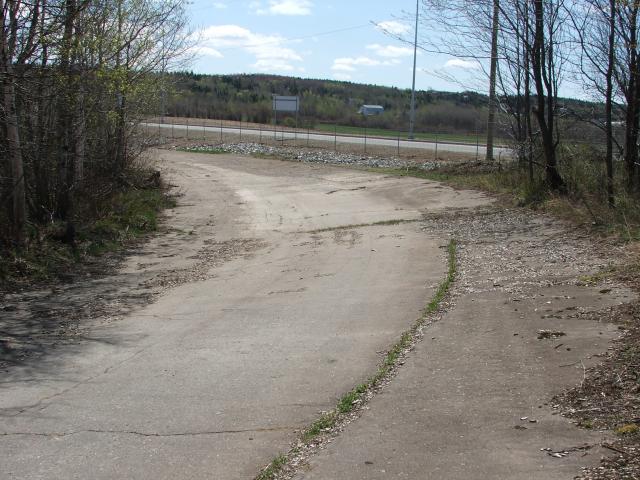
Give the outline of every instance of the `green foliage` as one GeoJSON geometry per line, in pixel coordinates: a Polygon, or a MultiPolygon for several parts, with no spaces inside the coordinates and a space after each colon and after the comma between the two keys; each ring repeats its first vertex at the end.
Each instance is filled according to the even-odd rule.
{"type": "Polygon", "coordinates": [[[285,127],[291,128],[295,128],[297,125],[295,118],[291,117],[286,117],[283,123],[285,127]]]}
{"type": "Polygon", "coordinates": [[[369,385],[365,383],[358,386],[351,391],[344,395],[340,400],[337,407],[338,412],[342,414],[348,413],[354,409],[356,404],[358,403],[362,395],[366,392],[369,387],[369,385]]]}
{"type": "Polygon", "coordinates": [[[284,455],[278,455],[256,478],[256,480],[270,480],[276,477],[275,476],[282,468],[287,462],[287,457],[284,455]]]}
{"type": "Polygon", "coordinates": [[[167,197],[161,189],[131,189],[117,193],[103,202],[99,207],[100,213],[98,218],[76,225],[76,237],[72,244],[62,239],[66,224],[62,222],[55,222],[43,226],[35,224],[31,225],[29,242],[26,248],[19,250],[6,248],[0,258],[0,287],[7,288],[14,287],[22,282],[44,281],[65,277],[71,273],[76,266],[88,257],[95,256],[120,249],[129,242],[156,230],[158,225],[158,216],[162,209],[171,207],[175,204],[173,200],[167,197]]]}
{"type": "Polygon", "coordinates": [[[333,427],[338,419],[336,412],[332,411],[324,414],[317,420],[304,432],[303,437],[304,441],[308,441],[314,438],[324,431],[333,427]]]}
{"type": "Polygon", "coordinates": [[[81,234],[81,241],[85,243],[85,252],[92,254],[97,254],[117,248],[125,242],[157,229],[158,213],[163,209],[173,205],[172,200],[168,199],[161,190],[143,190],[133,189],[115,194],[104,208],[105,212],[102,217],[86,227],[81,234]]]}

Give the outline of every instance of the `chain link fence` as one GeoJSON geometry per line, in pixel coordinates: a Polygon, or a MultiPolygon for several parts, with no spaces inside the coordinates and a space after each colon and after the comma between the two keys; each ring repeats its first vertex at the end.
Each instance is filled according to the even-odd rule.
{"type": "MultiPolygon", "coordinates": [[[[482,160],[486,154],[483,135],[477,132],[465,134],[439,133],[419,133],[414,140],[407,139],[406,134],[363,127],[347,127],[334,124],[322,123],[313,128],[297,128],[281,125],[266,125],[238,121],[168,117],[150,117],[140,125],[146,135],[154,137],[161,143],[186,141],[190,143],[214,144],[237,143],[254,143],[273,146],[297,148],[318,148],[353,154],[391,156],[412,159],[443,161],[463,159],[468,160],[482,160]]],[[[496,158],[509,156],[509,152],[505,142],[499,142],[495,152],[496,158]]]]}

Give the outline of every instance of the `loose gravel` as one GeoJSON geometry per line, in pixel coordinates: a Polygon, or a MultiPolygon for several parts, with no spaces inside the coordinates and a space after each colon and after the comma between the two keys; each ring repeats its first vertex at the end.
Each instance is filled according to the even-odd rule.
{"type": "MultiPolygon", "coordinates": [[[[479,169],[490,171],[500,169],[502,165],[496,162],[492,163],[464,160],[453,160],[425,161],[417,159],[409,160],[391,156],[366,155],[322,149],[317,149],[281,146],[272,146],[255,143],[195,144],[191,143],[185,148],[189,151],[203,153],[223,153],[252,156],[268,156],[275,157],[285,160],[312,163],[353,166],[369,168],[382,168],[399,169],[416,168],[426,171],[433,171],[454,165],[460,168],[472,168],[475,172],[479,169]]],[[[174,149],[185,149],[183,146],[173,146],[174,149]]]]}

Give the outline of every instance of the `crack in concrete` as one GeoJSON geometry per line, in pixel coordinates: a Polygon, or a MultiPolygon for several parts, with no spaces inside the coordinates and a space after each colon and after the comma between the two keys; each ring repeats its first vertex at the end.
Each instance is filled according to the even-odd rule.
{"type": "Polygon", "coordinates": [[[424,220],[418,218],[410,219],[398,218],[400,219],[395,219],[385,220],[368,223],[341,225],[317,229],[316,230],[300,231],[290,232],[296,234],[315,234],[336,231],[380,226],[393,226],[408,223],[417,223],[424,220]]]}
{"type": "Polygon", "coordinates": [[[102,376],[106,375],[112,370],[134,359],[139,355],[155,345],[153,344],[141,349],[124,359],[109,366],[101,372],[88,378],[77,382],[69,387],[40,399],[32,404],[20,407],[4,408],[0,409],[0,415],[14,417],[18,416],[28,411],[41,407],[40,411],[44,410],[50,405],[50,401],[72,391],[93,381],[102,376]]]}
{"type": "Polygon", "coordinates": [[[167,438],[172,437],[191,437],[230,434],[251,433],[258,433],[296,430],[301,427],[284,426],[286,427],[254,428],[248,429],[188,432],[166,433],[166,434],[150,432],[141,432],[133,430],[112,430],[90,429],[67,432],[6,432],[0,433],[0,437],[27,436],[56,438],[67,437],[86,433],[119,435],[129,435],[145,437],[167,438]]]}

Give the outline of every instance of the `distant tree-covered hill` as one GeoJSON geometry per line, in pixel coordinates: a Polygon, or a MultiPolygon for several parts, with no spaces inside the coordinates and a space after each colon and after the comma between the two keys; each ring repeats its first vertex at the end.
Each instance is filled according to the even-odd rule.
{"type": "MultiPolygon", "coordinates": [[[[408,130],[411,90],[331,80],[304,79],[292,77],[256,74],[218,75],[206,75],[187,72],[170,73],[170,82],[173,87],[173,92],[166,105],[166,114],[173,116],[230,120],[258,123],[273,123],[272,95],[298,95],[302,101],[298,121],[298,126],[314,128],[323,123],[404,131],[408,130]],[[385,112],[378,116],[364,117],[357,112],[363,104],[383,105],[385,112]]],[[[442,92],[429,90],[416,92],[416,131],[430,133],[486,133],[488,97],[475,92],[442,92]]],[[[600,131],[586,122],[597,123],[597,118],[603,115],[602,105],[571,99],[560,99],[558,105],[563,111],[561,122],[566,136],[576,139],[598,135],[600,131]]],[[[499,114],[499,136],[508,139],[511,119],[504,114],[499,114]]],[[[278,114],[278,123],[295,127],[295,117],[278,114]]],[[[501,99],[505,104],[510,99],[501,99]]]]}
{"type": "MultiPolygon", "coordinates": [[[[313,127],[320,123],[336,123],[341,125],[364,126],[365,119],[357,112],[362,104],[382,105],[386,109],[383,115],[365,118],[368,127],[407,130],[408,124],[411,90],[328,80],[318,80],[268,75],[225,75],[215,76],[181,72],[172,74],[174,92],[167,106],[167,115],[234,120],[261,123],[272,123],[272,95],[298,95],[302,102],[298,121],[300,126],[313,127]]],[[[471,92],[456,93],[429,91],[418,91],[416,98],[416,131],[464,132],[485,131],[487,97],[471,92]]],[[[279,119],[291,125],[295,121],[279,115],[279,119]]]]}

